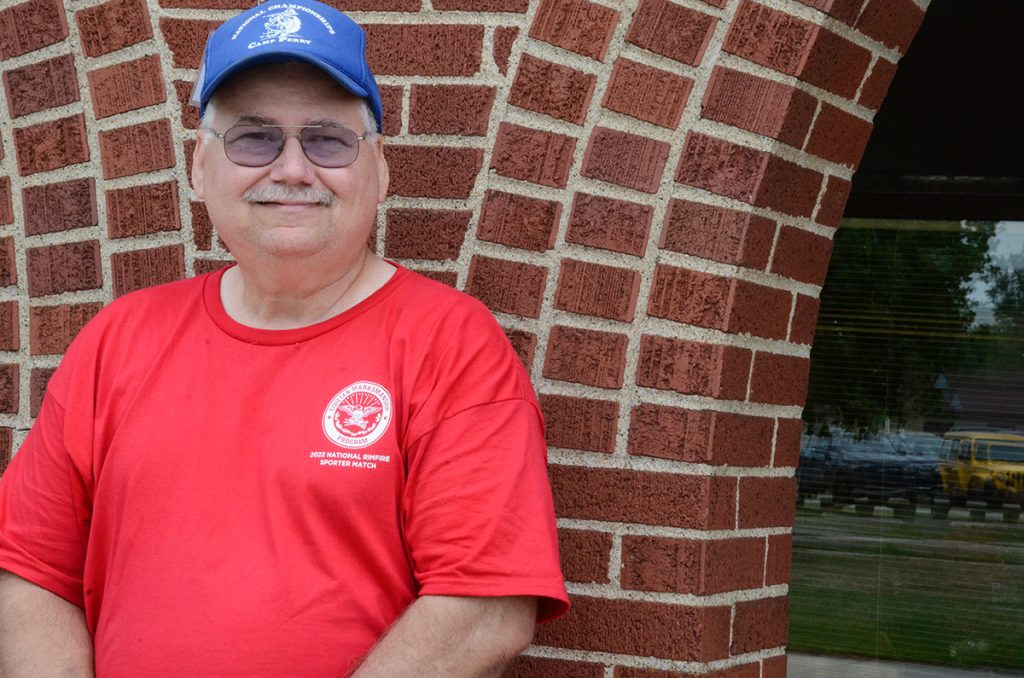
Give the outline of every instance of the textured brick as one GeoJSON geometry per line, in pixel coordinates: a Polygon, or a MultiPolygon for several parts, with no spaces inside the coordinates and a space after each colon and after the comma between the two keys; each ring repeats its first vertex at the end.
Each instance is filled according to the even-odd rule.
{"type": "Polygon", "coordinates": [[[878,58],[861,90],[858,103],[868,108],[875,110],[879,109],[888,91],[897,69],[896,64],[882,58],[878,58]]]}
{"type": "Polygon", "coordinates": [[[505,329],[505,333],[515,352],[527,370],[531,372],[537,343],[537,336],[530,332],[511,329],[505,329]]]}
{"type": "Polygon", "coordinates": [[[808,83],[848,99],[853,98],[864,76],[872,58],[871,52],[836,34],[822,28],[818,32],[812,49],[808,55],[804,66],[798,77],[808,83]]]}
{"type": "Polygon", "coordinates": [[[56,169],[89,161],[90,156],[86,137],[84,116],[79,114],[57,120],[44,122],[24,128],[15,128],[14,135],[19,172],[23,176],[56,169]]]}
{"type": "Polygon", "coordinates": [[[90,319],[104,307],[101,302],[53,306],[34,306],[30,308],[29,319],[30,355],[56,355],[64,353],[72,341],[90,319]]]}
{"type": "Polygon", "coordinates": [[[833,176],[828,176],[825,190],[814,218],[817,223],[835,228],[839,227],[852,186],[850,181],[833,176]]]}
{"type": "MultiPolygon", "coordinates": [[[[761,678],[759,665],[756,663],[731,666],[725,669],[702,672],[698,674],[675,671],[665,671],[654,669],[645,669],[619,666],[615,667],[614,678],[761,678]]],[[[710,4],[714,4],[714,0],[703,0],[710,4]]]]}
{"type": "Polygon", "coordinates": [[[860,32],[892,49],[905,53],[924,19],[925,11],[912,0],[869,0],[855,26],[860,32]]]}
{"type": "Polygon", "coordinates": [[[815,332],[819,308],[819,299],[798,293],[791,324],[788,340],[793,343],[808,345],[812,344],[815,332]]]}
{"type": "Polygon", "coordinates": [[[530,37],[599,61],[603,60],[619,18],[618,12],[587,0],[541,0],[529,32],[530,37]]]}
{"type": "Polygon", "coordinates": [[[101,288],[102,282],[99,243],[93,239],[89,241],[36,247],[27,250],[28,291],[30,298],[66,292],[101,288]]]}
{"type": "Polygon", "coordinates": [[[872,130],[872,124],[827,103],[823,103],[805,150],[819,157],[854,168],[858,166],[872,130]]]}
{"type": "Polygon", "coordinates": [[[471,211],[392,208],[387,211],[387,234],[385,253],[387,257],[414,259],[439,260],[457,260],[471,216],[471,211]]]}
{"type": "Polygon", "coordinates": [[[665,0],[642,0],[634,16],[626,37],[626,41],[640,47],[683,63],[695,66],[699,64],[717,23],[716,18],[665,0]]]}
{"type": "Polygon", "coordinates": [[[688,410],[681,408],[642,403],[632,410],[627,450],[629,454],[697,463],[743,467],[764,467],[770,460],[774,424],[772,419],[729,413],[688,410]]]}
{"type": "Polygon", "coordinates": [[[48,382],[57,368],[33,368],[30,373],[29,380],[29,394],[30,416],[34,418],[38,416],[40,411],[48,382]]]}
{"type": "Polygon", "coordinates": [[[831,239],[789,226],[782,226],[771,264],[771,272],[800,281],[820,286],[824,284],[833,244],[831,239]]]}
{"type": "Polygon", "coordinates": [[[212,247],[212,236],[213,230],[205,204],[200,202],[190,202],[192,217],[193,242],[198,250],[209,251],[212,247]]]}
{"type": "Polygon", "coordinates": [[[517,73],[509,94],[509,102],[516,106],[580,125],[584,122],[596,82],[596,76],[534,57],[524,53],[520,60],[517,73]]]}
{"type": "Polygon", "coordinates": [[[146,2],[142,0],[109,0],[102,4],[78,10],[75,15],[84,54],[89,57],[100,56],[152,38],[153,34],[146,2]]]}
{"type": "Polygon", "coordinates": [[[779,419],[777,425],[773,467],[796,467],[798,463],[803,423],[800,419],[779,419]]]}
{"type": "Polygon", "coordinates": [[[823,174],[769,154],[761,182],[753,204],[760,207],[766,207],[792,216],[810,217],[813,211],[822,185],[823,174]]]}
{"type": "Polygon", "coordinates": [[[556,188],[565,188],[576,145],[576,138],[559,134],[532,129],[509,123],[502,123],[499,128],[493,151],[491,166],[499,175],[556,188]]]}
{"type": "Polygon", "coordinates": [[[0,364],[0,413],[17,413],[19,408],[20,392],[19,366],[16,364],[0,364]]]}
{"type": "MultiPolygon", "coordinates": [[[[0,477],[12,458],[13,450],[13,429],[6,427],[0,427],[0,477]]],[[[603,674],[603,666],[601,674],[595,674],[594,678],[602,678],[603,674]]]]}
{"type": "Polygon", "coordinates": [[[470,195],[483,161],[483,150],[478,148],[394,145],[388,145],[387,154],[391,173],[390,194],[412,197],[466,198],[470,195]],[[438,168],[445,168],[442,173],[438,168]]]}
{"type": "Polygon", "coordinates": [[[702,134],[690,132],[687,137],[675,178],[678,182],[753,204],[769,158],[768,153],[702,134]]]}
{"type": "Polygon", "coordinates": [[[9,110],[12,118],[16,118],[45,109],[65,105],[80,100],[73,55],[63,55],[58,57],[7,71],[3,75],[9,110]]]}
{"type": "Polygon", "coordinates": [[[605,128],[598,127],[594,129],[584,156],[581,175],[652,194],[658,191],[670,149],[670,144],[649,138],[605,128]]]}
{"type": "Polygon", "coordinates": [[[622,543],[622,588],[631,590],[704,595],[762,587],[765,556],[765,542],[763,538],[748,538],[713,540],[700,540],[624,535],[622,543]]]}
{"type": "Polygon", "coordinates": [[[29,0],[0,10],[0,59],[8,59],[25,54],[62,41],[68,37],[68,23],[62,3],[57,0],[29,0]]]}
{"type": "Polygon", "coordinates": [[[563,258],[554,300],[555,308],[577,313],[628,322],[633,320],[640,283],[640,273],[632,270],[563,258]]]}
{"type": "Polygon", "coordinates": [[[17,351],[20,347],[19,310],[17,301],[5,301],[0,303],[0,351],[17,351]]]}
{"type": "Polygon", "coordinates": [[[582,193],[576,193],[574,198],[565,239],[569,242],[642,257],[646,250],[648,236],[654,209],[649,206],[610,198],[582,193]]]}
{"type": "Polygon", "coordinates": [[[501,678],[550,678],[554,676],[561,678],[604,678],[604,665],[585,662],[556,659],[551,659],[521,655],[515,659],[501,678]]]}
{"type": "Polygon", "coordinates": [[[129,62],[124,62],[89,72],[88,77],[96,118],[102,118],[155,105],[164,102],[167,96],[159,55],[151,55],[129,62]]]}
{"type": "Polygon", "coordinates": [[[806,396],[808,382],[809,362],[807,358],[780,355],[763,352],[758,352],[754,359],[750,399],[755,402],[783,405],[803,406],[806,396]]]}
{"type": "Polygon", "coordinates": [[[171,53],[174,68],[193,69],[199,69],[207,37],[222,22],[215,20],[201,20],[161,18],[159,22],[160,32],[171,53]]]}
{"type": "Polygon", "coordinates": [[[515,27],[500,26],[495,29],[493,41],[493,60],[499,71],[503,75],[507,75],[508,64],[512,49],[519,34],[519,29],[515,27]]]}
{"type": "Polygon", "coordinates": [[[673,130],[677,127],[693,86],[693,80],[650,66],[621,58],[616,60],[602,104],[605,108],[673,130]]]}
{"type": "Polygon", "coordinates": [[[760,678],[787,678],[788,674],[787,660],[787,656],[783,654],[767,658],[761,661],[762,666],[760,678]]]}
{"type": "Polygon", "coordinates": [[[615,445],[619,407],[617,402],[551,394],[542,394],[539,399],[546,425],[546,439],[549,446],[606,453],[613,453],[615,445]]]}
{"type": "Polygon", "coordinates": [[[781,340],[786,338],[792,304],[792,292],[739,280],[735,283],[728,321],[727,331],[738,334],[749,334],[764,338],[781,340]]]}
{"type": "Polygon", "coordinates": [[[551,329],[542,376],[547,378],[606,388],[622,388],[628,339],[625,335],[556,325],[551,329]]]}
{"type": "Polygon", "coordinates": [[[10,177],[4,176],[0,178],[0,224],[5,225],[13,223],[14,218],[11,183],[10,177]]]}
{"type": "Polygon", "coordinates": [[[367,36],[367,60],[375,76],[390,75],[414,76],[421,78],[428,76],[472,76],[479,71],[482,59],[483,27],[472,25],[442,25],[436,24],[412,25],[389,24],[385,25],[364,25],[367,36]]]}
{"type": "Polygon", "coordinates": [[[696,342],[666,337],[642,335],[640,345],[636,382],[639,386],[718,398],[738,400],[744,399],[751,361],[751,353],[748,349],[696,342]]]}
{"type": "Polygon", "coordinates": [[[434,280],[454,289],[457,289],[458,273],[451,271],[445,271],[416,268],[409,269],[423,276],[434,280]]]}
{"type": "Polygon", "coordinates": [[[17,272],[15,258],[14,237],[0,238],[0,287],[4,287],[13,285],[17,283],[17,272]]]}
{"type": "Polygon", "coordinates": [[[740,529],[768,527],[792,527],[795,514],[796,498],[796,485],[793,477],[748,477],[739,479],[739,525],[740,529]]]}
{"type": "Polygon", "coordinates": [[[789,583],[792,563],[792,547],[793,539],[791,534],[784,534],[780,535],[770,535],[767,539],[768,549],[765,567],[765,585],[769,586],[789,583]]]}
{"type": "Polygon", "coordinates": [[[721,67],[716,67],[709,82],[702,106],[702,117],[724,123],[779,140],[797,148],[802,147],[815,112],[817,103],[814,97],[791,86],[769,80],[750,74],[721,67]]]}
{"type": "Polygon", "coordinates": [[[400,86],[391,86],[381,85],[379,88],[382,100],[383,121],[382,134],[386,136],[396,136],[401,133],[402,115],[403,111],[404,87],[400,86]]]}
{"type": "Polygon", "coordinates": [[[864,3],[864,0],[798,0],[799,2],[819,10],[853,27],[864,3]]]}
{"type": "Polygon", "coordinates": [[[767,599],[737,602],[734,616],[731,649],[732,654],[741,654],[760,650],[785,646],[788,632],[788,600],[785,596],[767,599]]]}
{"type": "Polygon", "coordinates": [[[565,617],[540,627],[536,639],[538,644],[565,648],[690,661],[709,661],[728,657],[730,606],[689,606],[642,601],[614,600],[577,596],[573,598],[573,607],[565,617]]]}
{"type": "Polygon", "coordinates": [[[232,261],[215,259],[201,258],[196,258],[193,264],[193,275],[198,276],[213,272],[233,263],[232,261]]]}
{"type": "Polygon", "coordinates": [[[180,223],[177,182],[171,181],[161,183],[106,191],[106,201],[109,238],[118,238],[135,236],[159,232],[180,230],[180,223]]]}
{"type": "Polygon", "coordinates": [[[557,228],[561,213],[561,203],[499,191],[488,190],[484,197],[477,233],[479,239],[533,251],[546,251],[554,246],[557,228]]]}
{"type": "Polygon", "coordinates": [[[461,85],[413,85],[410,103],[409,131],[413,134],[442,134],[466,136],[482,136],[486,135],[495,93],[494,87],[461,85]]]}
{"type": "Polygon", "coordinates": [[[648,314],[682,323],[724,330],[728,322],[734,279],[681,268],[658,264],[655,268],[648,307],[648,314]]]}
{"type": "Polygon", "coordinates": [[[166,118],[99,133],[99,144],[104,179],[110,179],[174,167],[175,163],[170,123],[166,118]]]}
{"type": "Polygon", "coordinates": [[[179,280],[184,278],[184,249],[182,245],[173,245],[111,254],[111,262],[114,296],[119,297],[133,291],[152,286],[179,280]]]}
{"type": "Polygon", "coordinates": [[[568,581],[587,583],[609,583],[608,575],[610,555],[612,544],[612,535],[608,533],[563,528],[558,530],[559,546],[564,574],[568,581]]]}
{"type": "Polygon", "coordinates": [[[547,276],[547,269],[539,266],[476,255],[471,262],[467,277],[466,291],[481,300],[494,311],[535,318],[539,318],[547,276]]]}
{"type": "Polygon", "coordinates": [[[529,4],[528,0],[433,0],[431,4],[434,10],[451,11],[492,12],[501,12],[526,13],[529,4]]]}
{"type": "Polygon", "coordinates": [[[187,129],[193,130],[198,128],[200,122],[198,108],[190,103],[190,98],[193,87],[193,83],[185,81],[176,80],[172,83],[174,88],[175,97],[178,103],[180,112],[182,125],[187,129]]]}

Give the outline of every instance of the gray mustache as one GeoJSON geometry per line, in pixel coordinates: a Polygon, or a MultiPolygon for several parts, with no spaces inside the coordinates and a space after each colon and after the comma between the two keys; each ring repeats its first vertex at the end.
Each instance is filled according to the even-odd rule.
{"type": "Polygon", "coordinates": [[[331,206],[337,202],[337,196],[331,192],[308,188],[278,185],[272,185],[267,187],[251,188],[244,192],[242,198],[244,202],[251,203],[278,202],[300,202],[331,206]]]}

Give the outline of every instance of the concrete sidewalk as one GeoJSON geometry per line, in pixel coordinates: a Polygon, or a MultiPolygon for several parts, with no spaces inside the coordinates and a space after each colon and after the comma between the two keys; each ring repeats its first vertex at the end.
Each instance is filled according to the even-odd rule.
{"type": "Polygon", "coordinates": [[[1003,672],[988,670],[973,670],[950,668],[918,664],[887,662],[865,659],[858,659],[788,653],[788,664],[787,678],[976,678],[1005,678],[1024,674],[1003,672]]]}

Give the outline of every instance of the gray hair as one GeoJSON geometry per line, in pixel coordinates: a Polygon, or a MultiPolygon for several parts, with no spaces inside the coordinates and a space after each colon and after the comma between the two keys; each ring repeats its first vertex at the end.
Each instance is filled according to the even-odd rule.
{"type": "MultiPolygon", "coordinates": [[[[360,111],[362,120],[367,138],[371,138],[376,136],[381,133],[369,102],[367,99],[360,99],[360,111]]],[[[215,104],[216,94],[214,94],[207,103],[204,112],[200,121],[200,128],[202,129],[215,131],[213,127],[213,120],[216,114],[216,108],[215,104]]],[[[203,138],[204,143],[208,143],[211,135],[204,135],[203,138]]]]}

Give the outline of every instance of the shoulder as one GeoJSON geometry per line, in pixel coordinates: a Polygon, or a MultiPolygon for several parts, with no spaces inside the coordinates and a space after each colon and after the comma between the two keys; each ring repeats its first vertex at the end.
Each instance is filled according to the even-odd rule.
{"type": "Polygon", "coordinates": [[[462,326],[470,326],[502,332],[498,322],[493,314],[481,301],[466,293],[418,273],[400,268],[397,275],[401,276],[397,293],[399,302],[405,312],[416,318],[427,320],[441,328],[451,329],[462,326]]]}

